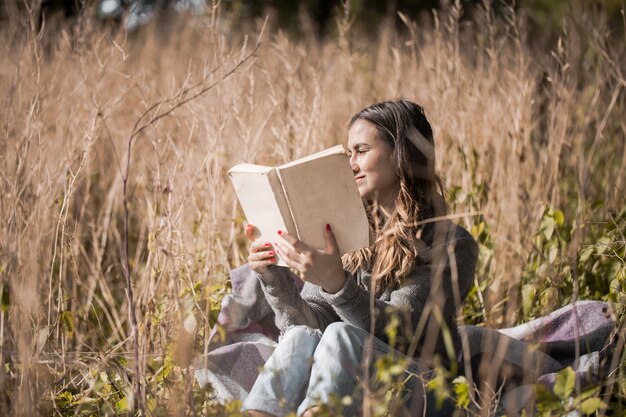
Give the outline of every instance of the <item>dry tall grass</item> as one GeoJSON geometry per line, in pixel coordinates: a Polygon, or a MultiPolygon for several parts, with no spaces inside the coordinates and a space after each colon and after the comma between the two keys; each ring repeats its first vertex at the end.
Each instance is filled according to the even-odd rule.
{"type": "Polygon", "coordinates": [[[508,8],[498,19],[490,8],[461,24],[458,3],[417,25],[411,16],[403,16],[406,30],[399,32],[389,23],[366,36],[351,28],[349,18],[339,20],[336,38],[321,41],[310,34],[296,40],[259,20],[243,30],[213,7],[203,16],[172,18],[131,35],[103,28],[86,15],[70,26],[38,36],[32,13],[16,11],[11,23],[3,26],[0,50],[0,89],[2,96],[0,151],[1,228],[0,233],[0,415],[59,415],[53,399],[63,392],[82,393],[84,398],[97,399],[108,370],[119,379],[112,387],[132,386],[140,408],[180,415],[199,405],[189,364],[192,356],[201,353],[227,282],[227,270],[245,261],[241,214],[225,175],[225,169],[238,162],[279,163],[345,141],[348,117],[365,105],[387,98],[406,97],[423,105],[435,131],[439,170],[455,193],[455,212],[481,212],[458,220],[468,228],[485,220],[494,246],[482,256],[480,308],[487,326],[513,325],[520,319],[521,277],[546,205],[563,209],[580,229],[567,254],[575,260],[595,200],[603,200],[606,213],[619,211],[625,206],[626,152],[624,31],[609,33],[602,14],[588,9],[565,22],[557,43],[527,42],[526,19],[508,8]]]}

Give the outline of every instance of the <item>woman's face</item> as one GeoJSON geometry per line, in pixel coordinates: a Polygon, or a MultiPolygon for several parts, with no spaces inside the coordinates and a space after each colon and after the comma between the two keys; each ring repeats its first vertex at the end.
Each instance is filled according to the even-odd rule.
{"type": "Polygon", "coordinates": [[[350,153],[350,162],[361,197],[368,200],[377,200],[382,207],[389,210],[393,209],[398,190],[399,182],[393,157],[393,149],[378,136],[378,132],[375,125],[363,119],[358,119],[350,128],[348,134],[348,149],[350,153]]]}

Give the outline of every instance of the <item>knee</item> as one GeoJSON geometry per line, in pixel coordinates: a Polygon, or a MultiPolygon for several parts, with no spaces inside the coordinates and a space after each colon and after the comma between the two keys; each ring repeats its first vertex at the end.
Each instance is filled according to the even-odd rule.
{"type": "Polygon", "coordinates": [[[343,322],[334,322],[327,327],[323,333],[322,338],[322,342],[331,342],[335,344],[347,344],[351,346],[356,345],[361,345],[363,340],[370,334],[366,331],[351,324],[343,322]]]}
{"type": "Polygon", "coordinates": [[[316,359],[322,359],[326,361],[334,359],[343,362],[347,360],[356,361],[360,361],[363,349],[364,341],[369,333],[348,323],[342,322],[336,322],[329,325],[324,331],[315,352],[316,359]]]}
{"type": "Polygon", "coordinates": [[[305,326],[295,326],[290,328],[282,335],[280,339],[280,343],[300,343],[308,341],[315,342],[313,343],[317,344],[323,335],[319,329],[313,329],[309,327],[305,326]]]}
{"type": "Polygon", "coordinates": [[[304,326],[297,326],[290,329],[283,334],[268,361],[265,368],[272,369],[283,369],[288,368],[307,367],[318,345],[321,338],[321,332],[304,326]]]}

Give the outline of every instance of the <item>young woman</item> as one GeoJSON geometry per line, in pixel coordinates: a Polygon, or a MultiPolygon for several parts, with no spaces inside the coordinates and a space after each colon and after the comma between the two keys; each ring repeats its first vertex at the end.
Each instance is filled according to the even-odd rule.
{"type": "MultiPolygon", "coordinates": [[[[250,247],[248,260],[251,268],[256,271],[265,295],[276,315],[276,323],[283,336],[243,404],[243,409],[253,416],[282,416],[294,411],[299,415],[314,415],[320,404],[331,404],[334,400],[349,396],[355,399],[342,413],[347,416],[358,412],[359,403],[358,388],[366,382],[366,376],[375,379],[375,359],[388,353],[399,359],[411,357],[410,371],[418,373],[432,366],[437,357],[445,364],[455,366],[460,356],[460,340],[455,322],[456,312],[472,285],[478,250],[475,242],[467,231],[445,219],[446,208],[440,179],[435,175],[433,134],[422,108],[408,100],[379,102],[358,112],[349,123],[348,144],[351,164],[359,192],[366,203],[374,243],[369,247],[340,258],[330,224],[325,226],[326,249],[316,251],[282,230],[278,233],[294,248],[275,242],[254,241],[250,247]],[[305,283],[301,292],[297,291],[291,269],[275,266],[275,254],[281,256],[289,266],[298,270],[305,283]]],[[[423,412],[424,393],[417,378],[413,378],[410,396],[415,403],[408,413],[423,412]]],[[[247,236],[252,237],[253,225],[248,225],[247,236]]]]}

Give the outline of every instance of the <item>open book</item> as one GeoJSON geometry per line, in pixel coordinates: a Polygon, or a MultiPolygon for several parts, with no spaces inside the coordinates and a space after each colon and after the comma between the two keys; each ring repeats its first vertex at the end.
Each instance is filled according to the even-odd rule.
{"type": "MultiPolygon", "coordinates": [[[[369,245],[369,227],[365,209],[357,188],[347,154],[341,144],[328,149],[277,167],[271,167],[249,164],[239,164],[231,168],[228,173],[248,222],[256,226],[260,234],[255,235],[255,239],[261,239],[271,243],[279,240],[286,243],[277,233],[278,230],[285,230],[311,247],[321,249],[325,247],[324,233],[326,224],[330,224],[337,240],[338,246],[341,254],[352,252],[369,245]]],[[[278,265],[287,265],[277,257],[278,265]]]]}

